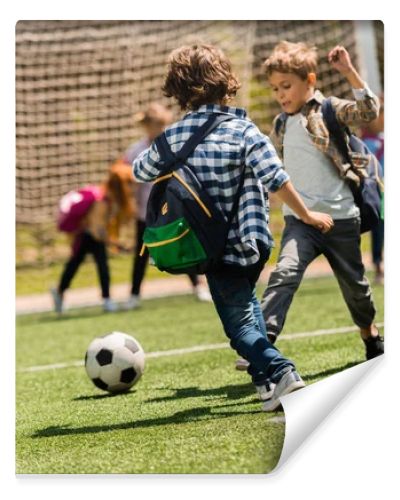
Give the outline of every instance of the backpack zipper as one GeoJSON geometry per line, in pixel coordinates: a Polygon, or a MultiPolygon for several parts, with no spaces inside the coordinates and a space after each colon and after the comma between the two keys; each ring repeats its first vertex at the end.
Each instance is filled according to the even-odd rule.
{"type": "Polygon", "coordinates": [[[187,228],[182,234],[174,238],[169,239],[158,242],[145,244],[144,242],[143,244],[139,255],[142,257],[144,253],[146,247],[150,248],[153,247],[157,247],[164,246],[179,240],[188,234],[191,228],[187,228]]]}

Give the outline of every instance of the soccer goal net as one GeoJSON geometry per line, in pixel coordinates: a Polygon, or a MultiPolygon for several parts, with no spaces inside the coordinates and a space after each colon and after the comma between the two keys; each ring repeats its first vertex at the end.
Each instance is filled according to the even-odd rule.
{"type": "MultiPolygon", "coordinates": [[[[317,45],[320,57],[319,88],[328,95],[351,96],[348,84],[335,72],[331,71],[326,57],[328,50],[337,44],[345,45],[357,65],[357,46],[353,21],[19,21],[16,27],[16,210],[17,224],[31,227],[45,227],[48,232],[54,225],[55,212],[60,197],[70,190],[83,185],[103,181],[109,167],[142,132],[131,119],[135,113],[142,110],[152,101],[162,102],[173,109],[176,119],[180,114],[179,108],[162,95],[161,89],[169,52],[182,45],[198,42],[216,44],[227,53],[242,84],[236,104],[247,108],[249,115],[264,132],[268,133],[273,117],[278,111],[262,74],[261,64],[279,40],[302,41],[317,45]]],[[[378,36],[383,28],[377,23],[378,36]]],[[[382,42],[378,51],[383,52],[382,42]]]]}

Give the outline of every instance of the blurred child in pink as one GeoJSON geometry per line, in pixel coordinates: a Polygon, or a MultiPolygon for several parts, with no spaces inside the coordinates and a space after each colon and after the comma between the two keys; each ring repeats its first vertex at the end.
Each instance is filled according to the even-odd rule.
{"type": "Polygon", "coordinates": [[[107,245],[111,244],[118,247],[122,247],[115,238],[121,223],[128,222],[133,216],[132,189],[133,176],[130,168],[122,162],[118,162],[111,167],[107,180],[100,186],[91,186],[96,189],[96,195],[88,210],[80,219],[75,230],[71,232],[71,255],[64,267],[58,286],[51,290],[53,298],[55,311],[60,314],[63,312],[64,293],[69,287],[80,266],[84,261],[87,254],[92,254],[95,261],[100,284],[103,301],[103,308],[105,312],[115,311],[117,307],[110,297],[110,275],[107,252],[107,245]]]}

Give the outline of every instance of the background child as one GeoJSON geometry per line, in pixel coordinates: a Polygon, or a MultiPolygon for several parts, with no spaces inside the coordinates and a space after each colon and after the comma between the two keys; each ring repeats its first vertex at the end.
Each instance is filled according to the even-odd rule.
{"type": "MultiPolygon", "coordinates": [[[[276,46],[264,65],[269,83],[284,113],[275,119],[271,137],[296,188],[309,209],[321,210],[330,214],[335,222],[334,228],[325,235],[302,222],[287,205],[283,206],[285,224],[277,266],[271,275],[262,300],[262,309],[270,339],[274,341],[283,328],[288,310],[308,264],[321,253],[326,257],[334,272],[349,310],[366,346],[366,358],[370,359],[383,353],[383,342],[374,323],[375,309],[370,286],[366,277],[360,249],[360,227],[359,210],[354,201],[348,182],[358,182],[368,161],[360,156],[353,156],[355,171],[344,165],[340,155],[331,140],[321,114],[321,104],[324,98],[320,92],[315,90],[317,59],[316,49],[301,43],[282,42],[276,46]]],[[[332,67],[345,77],[353,89],[356,102],[333,98],[333,103],[338,121],[345,126],[359,126],[376,118],[379,110],[379,102],[356,71],[345,48],[339,45],[329,52],[328,59],[332,67]]]]}
{"type": "MultiPolygon", "coordinates": [[[[237,213],[232,223],[221,265],[218,270],[207,273],[207,279],[214,304],[233,349],[250,362],[249,373],[262,399],[266,400],[263,407],[264,411],[270,411],[278,407],[280,396],[305,386],[291,361],[287,359],[268,341],[260,308],[255,293],[255,284],[269,255],[272,239],[268,226],[268,199],[267,190],[275,192],[293,209],[304,222],[326,231],[331,227],[332,221],[329,216],[309,211],[294,190],[270,142],[246,116],[245,109],[226,106],[241,86],[232,71],[230,63],[221,50],[208,45],[194,45],[179,48],[171,53],[165,83],[163,89],[166,96],[176,98],[182,110],[190,111],[180,121],[167,128],[166,137],[173,152],[178,152],[187,139],[214,113],[229,114],[233,119],[220,124],[199,144],[186,163],[195,170],[197,177],[222,212],[228,216],[239,184],[242,168],[245,168],[244,184],[237,213]]],[[[156,178],[161,172],[160,158],[154,143],[133,162],[134,175],[139,181],[148,182],[156,178]]]]}
{"type": "MultiPolygon", "coordinates": [[[[136,309],[140,304],[140,295],[141,285],[144,278],[149,258],[148,248],[146,248],[143,255],[140,255],[143,243],[143,236],[145,228],[146,210],[148,201],[152,187],[152,183],[137,183],[135,186],[135,195],[137,212],[134,249],[134,258],[133,262],[131,294],[125,305],[126,309],[136,309]]],[[[150,146],[151,142],[160,134],[164,131],[165,127],[172,122],[172,113],[164,105],[157,103],[151,103],[145,111],[137,114],[134,120],[141,125],[145,132],[145,136],[138,142],[130,146],[125,153],[122,160],[128,165],[132,165],[133,161],[146,149],[150,146]]],[[[205,287],[200,285],[199,278],[196,274],[188,274],[196,297],[201,301],[210,301],[211,299],[209,292],[205,287]]]]}
{"type": "Polygon", "coordinates": [[[110,238],[110,233],[118,233],[118,227],[122,222],[126,222],[131,219],[133,213],[131,188],[133,179],[131,169],[125,164],[117,163],[111,168],[107,181],[99,189],[99,194],[87,213],[80,221],[78,230],[72,235],[72,250],[71,255],[64,268],[58,287],[51,290],[54,302],[55,311],[62,314],[64,293],[69,287],[71,282],[87,254],[92,254],[95,261],[101,288],[104,311],[111,312],[116,310],[116,305],[110,298],[110,276],[106,245],[110,243],[119,246],[118,242],[110,238]]]}

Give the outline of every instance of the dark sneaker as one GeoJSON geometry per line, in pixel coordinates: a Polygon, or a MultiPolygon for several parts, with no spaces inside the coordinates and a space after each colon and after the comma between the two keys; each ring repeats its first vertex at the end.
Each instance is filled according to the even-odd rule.
{"type": "Polygon", "coordinates": [[[380,336],[379,335],[375,337],[371,337],[367,339],[363,339],[366,349],[366,359],[369,360],[381,355],[384,353],[384,339],[380,336]]]}
{"type": "Polygon", "coordinates": [[[281,403],[280,402],[281,397],[306,386],[298,373],[294,370],[291,369],[285,372],[275,387],[271,398],[263,404],[262,410],[266,412],[273,411],[279,408],[281,403]]]}

